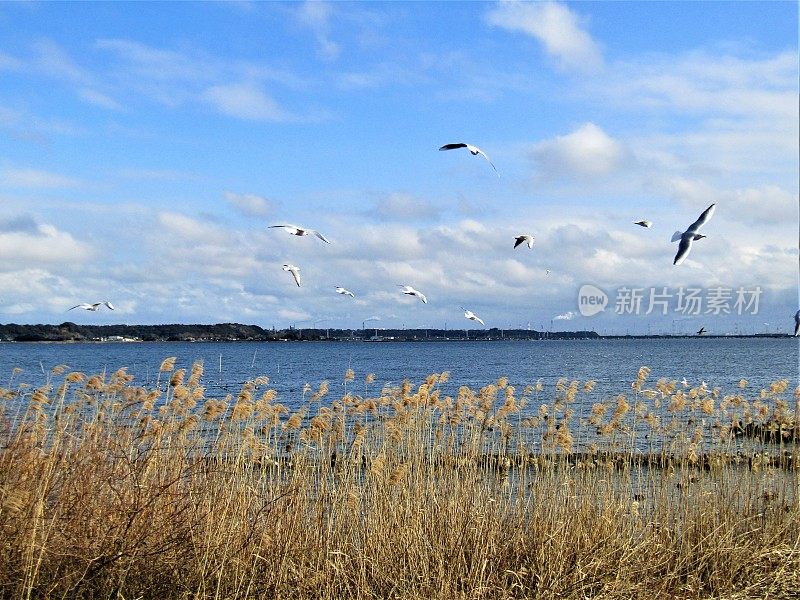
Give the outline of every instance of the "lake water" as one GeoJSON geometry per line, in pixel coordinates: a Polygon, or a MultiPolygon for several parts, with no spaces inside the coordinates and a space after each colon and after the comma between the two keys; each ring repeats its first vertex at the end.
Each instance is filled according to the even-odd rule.
{"type": "Polygon", "coordinates": [[[741,377],[750,380],[750,389],[767,385],[778,378],[790,379],[792,389],[798,382],[799,338],[721,338],[516,341],[470,342],[401,342],[174,343],[109,343],[87,344],[51,343],[0,343],[0,385],[6,385],[14,367],[24,369],[14,380],[39,386],[53,367],[60,364],[90,374],[127,367],[138,385],[154,382],[163,358],[177,356],[176,368],[190,368],[193,361],[202,360],[206,369],[203,380],[209,398],[237,392],[245,380],[261,375],[270,376],[270,385],[278,391],[280,401],[291,407],[302,401],[302,389],[305,382],[315,386],[328,379],[334,398],[348,368],[355,370],[356,380],[347,384],[351,392],[363,394],[365,374],[374,373],[377,379],[369,391],[376,394],[386,382],[398,383],[407,378],[416,384],[429,374],[446,370],[452,374],[444,393],[454,393],[461,384],[479,388],[505,375],[518,390],[541,379],[549,391],[558,379],[597,380],[597,393],[611,395],[628,391],[640,365],[651,366],[651,381],[661,377],[680,380],[685,377],[693,386],[705,380],[709,387],[720,386],[724,392],[733,390],[741,377]]]}

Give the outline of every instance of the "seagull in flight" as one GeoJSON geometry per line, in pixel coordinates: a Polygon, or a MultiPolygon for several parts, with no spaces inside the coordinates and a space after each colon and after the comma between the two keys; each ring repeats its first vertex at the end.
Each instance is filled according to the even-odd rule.
{"type": "Polygon", "coordinates": [[[354,294],[350,291],[342,287],[338,286],[335,289],[336,293],[344,295],[349,295],[349,296],[354,298],[354,294]]]}
{"type": "Polygon", "coordinates": [[[282,228],[288,233],[292,235],[299,236],[313,235],[317,237],[324,242],[330,244],[330,241],[317,231],[312,229],[306,228],[302,228],[297,226],[291,225],[273,225],[269,228],[282,228]]]}
{"type": "Polygon", "coordinates": [[[398,285],[403,288],[402,293],[408,295],[417,297],[421,299],[423,303],[427,304],[427,299],[425,295],[421,292],[408,285],[398,285]]]}
{"type": "Polygon", "coordinates": [[[635,224],[645,228],[649,228],[652,227],[652,222],[648,220],[642,220],[634,223],[635,224]]]}
{"type": "Polygon", "coordinates": [[[478,322],[482,325],[486,326],[485,325],[484,321],[481,319],[471,311],[462,307],[460,308],[465,311],[464,312],[464,317],[470,320],[478,322]]]}
{"type": "Polygon", "coordinates": [[[499,173],[487,154],[477,147],[469,144],[463,143],[450,143],[446,144],[439,148],[440,151],[452,150],[456,149],[465,148],[474,156],[479,155],[483,156],[492,167],[495,171],[499,179],[500,176],[499,173]]]}
{"type": "Polygon", "coordinates": [[[701,327],[701,329],[696,332],[696,335],[701,336],[705,333],[706,333],[706,331],[705,327],[701,327]]]}
{"type": "Polygon", "coordinates": [[[299,267],[289,264],[284,264],[282,268],[283,270],[291,273],[298,287],[301,285],[300,280],[300,271],[299,267]]]}
{"type": "Polygon", "coordinates": [[[534,236],[526,234],[515,237],[515,243],[514,247],[515,249],[524,243],[526,243],[529,249],[533,249],[534,240],[534,236]]]}
{"type": "Polygon", "coordinates": [[[712,204],[705,210],[695,222],[691,224],[685,232],[675,232],[671,240],[673,242],[680,240],[678,251],[674,259],[673,265],[678,265],[682,263],[689,254],[693,242],[706,237],[696,232],[710,219],[714,212],[716,204],[712,204]]]}
{"type": "Polygon", "coordinates": [[[796,336],[800,335],[800,310],[798,310],[794,317],[795,323],[795,329],[794,336],[796,336]]]}
{"type": "Polygon", "coordinates": [[[67,311],[79,308],[84,309],[88,311],[96,312],[103,305],[104,305],[111,310],[115,310],[113,305],[108,301],[103,302],[89,303],[82,303],[78,305],[72,307],[67,311]]]}

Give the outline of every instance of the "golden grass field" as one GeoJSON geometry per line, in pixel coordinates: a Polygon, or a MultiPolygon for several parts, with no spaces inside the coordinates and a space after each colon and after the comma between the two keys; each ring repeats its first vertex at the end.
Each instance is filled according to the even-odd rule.
{"type": "Polygon", "coordinates": [[[126,370],[94,377],[55,367],[48,385],[35,390],[12,380],[0,392],[0,598],[382,598],[444,599],[477,598],[797,598],[800,593],[800,511],[798,483],[800,390],[793,393],[785,379],[754,390],[744,379],[735,390],[689,388],[668,380],[653,381],[643,366],[628,390],[602,390],[593,382],[561,381],[552,390],[537,384],[517,391],[503,378],[479,390],[454,387],[447,373],[430,375],[424,382],[377,389],[374,375],[344,374],[342,397],[332,399],[326,382],[303,391],[302,409],[290,413],[264,376],[245,383],[237,397],[205,398],[201,363],[184,371],[167,358],[152,389],[137,387],[126,370]]]}

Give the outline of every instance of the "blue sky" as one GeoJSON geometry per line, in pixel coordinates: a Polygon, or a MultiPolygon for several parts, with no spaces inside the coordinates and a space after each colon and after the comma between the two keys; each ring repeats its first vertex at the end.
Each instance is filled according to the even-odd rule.
{"type": "Polygon", "coordinates": [[[462,317],[461,305],[475,311],[490,327],[531,326],[623,332],[669,331],[703,325],[712,332],[789,329],[798,301],[798,75],[797,4],[792,2],[380,3],[0,3],[0,322],[243,322],[269,326],[358,327],[366,317],[379,317],[381,326],[478,326],[462,317]],[[621,286],[677,292],[681,287],[762,288],[758,314],[615,314],[614,297],[621,286]],[[717,210],[685,264],[673,266],[672,232],[687,226],[713,201],[717,210]],[[578,312],[578,289],[592,283],[611,296],[609,309],[589,318],[578,312]],[[332,245],[266,228],[273,223],[294,223],[322,230],[332,245]],[[486,162],[463,151],[437,152],[443,143],[459,141],[481,146],[502,174],[499,180],[486,162]],[[65,313],[75,303],[108,299],[115,303],[115,313],[65,313]],[[398,284],[411,284],[429,297],[427,306],[400,294],[398,284]],[[280,266],[288,261],[300,267],[304,285],[298,289],[280,266]],[[535,235],[534,250],[511,248],[520,232],[535,235]],[[356,300],[333,293],[337,284],[356,292],[356,300]],[[631,224],[644,217],[655,222],[650,230],[631,224]]]}

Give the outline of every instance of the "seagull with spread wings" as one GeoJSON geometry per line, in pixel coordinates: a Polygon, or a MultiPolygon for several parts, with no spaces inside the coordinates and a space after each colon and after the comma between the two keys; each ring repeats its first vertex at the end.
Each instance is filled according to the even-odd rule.
{"type": "Polygon", "coordinates": [[[514,247],[515,249],[524,243],[525,243],[529,249],[532,249],[534,244],[534,236],[527,234],[523,234],[516,237],[514,247]]]}
{"type": "Polygon", "coordinates": [[[282,268],[283,270],[291,273],[298,287],[301,285],[300,278],[300,270],[297,266],[290,264],[284,264],[282,268]]]}
{"type": "Polygon", "coordinates": [[[335,289],[336,293],[344,295],[349,295],[349,296],[354,298],[354,294],[350,291],[338,285],[335,289]]]}
{"type": "Polygon", "coordinates": [[[104,305],[111,310],[115,310],[113,305],[108,301],[102,301],[104,302],[88,303],[82,303],[78,305],[72,307],[67,311],[79,308],[89,311],[96,312],[103,305],[104,305]]]}
{"type": "Polygon", "coordinates": [[[678,265],[682,263],[688,255],[691,249],[693,242],[706,237],[696,232],[712,217],[715,209],[715,204],[712,204],[703,212],[697,220],[688,227],[686,231],[682,232],[676,231],[672,238],[671,242],[680,241],[678,250],[675,256],[673,264],[678,265]]]}
{"type": "Polygon", "coordinates": [[[398,285],[403,288],[402,293],[408,295],[418,297],[423,303],[427,304],[427,299],[425,295],[421,292],[408,285],[398,285]]]}
{"type": "Polygon", "coordinates": [[[294,225],[273,225],[269,228],[282,228],[288,233],[292,235],[299,236],[313,235],[317,237],[324,242],[330,244],[330,241],[317,231],[312,229],[299,227],[294,225]]]}
{"type": "Polygon", "coordinates": [[[485,326],[485,322],[481,319],[471,311],[463,307],[460,308],[465,311],[464,312],[464,316],[465,318],[470,320],[475,321],[485,326]]]}
{"type": "Polygon", "coordinates": [[[499,179],[500,175],[487,154],[477,147],[466,143],[448,143],[439,148],[440,151],[444,151],[465,148],[474,156],[481,155],[492,167],[495,171],[499,179]]]}

